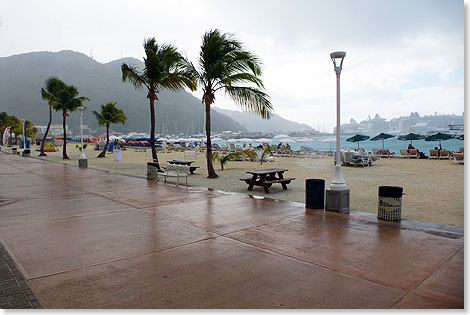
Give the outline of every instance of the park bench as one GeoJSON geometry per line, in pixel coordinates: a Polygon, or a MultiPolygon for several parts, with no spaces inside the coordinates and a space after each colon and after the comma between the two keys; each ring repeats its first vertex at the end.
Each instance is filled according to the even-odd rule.
{"type": "Polygon", "coordinates": [[[167,181],[167,177],[176,177],[177,179],[177,187],[179,184],[179,178],[181,177],[185,177],[186,183],[186,187],[187,185],[187,178],[189,174],[190,168],[190,166],[182,165],[168,164],[165,168],[163,172],[157,172],[157,179],[158,181],[158,176],[162,176],[165,178],[165,182],[167,181]]]}

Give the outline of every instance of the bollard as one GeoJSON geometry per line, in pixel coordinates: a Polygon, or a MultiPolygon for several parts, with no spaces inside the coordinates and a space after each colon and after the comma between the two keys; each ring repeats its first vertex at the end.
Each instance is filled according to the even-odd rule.
{"type": "Polygon", "coordinates": [[[158,163],[152,162],[147,162],[147,180],[157,180],[158,163]]]}
{"type": "Polygon", "coordinates": [[[325,179],[306,179],[306,208],[313,209],[319,209],[324,210],[325,186],[325,179]]]}
{"type": "Polygon", "coordinates": [[[401,213],[402,201],[403,187],[389,186],[379,186],[378,193],[378,214],[376,218],[391,221],[397,221],[401,220],[401,213]]]}

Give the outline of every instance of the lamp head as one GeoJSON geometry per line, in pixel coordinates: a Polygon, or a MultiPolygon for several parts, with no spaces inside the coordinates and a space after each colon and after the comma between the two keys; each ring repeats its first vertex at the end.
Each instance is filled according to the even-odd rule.
{"type": "Polygon", "coordinates": [[[337,75],[339,76],[341,72],[342,68],[343,61],[345,56],[346,56],[346,52],[342,51],[331,52],[330,56],[332,60],[334,65],[334,69],[337,75]],[[336,60],[338,60],[339,66],[336,65],[336,60]]]}
{"type": "Polygon", "coordinates": [[[81,111],[84,111],[85,108],[83,107],[79,107],[77,108],[81,111]]]}

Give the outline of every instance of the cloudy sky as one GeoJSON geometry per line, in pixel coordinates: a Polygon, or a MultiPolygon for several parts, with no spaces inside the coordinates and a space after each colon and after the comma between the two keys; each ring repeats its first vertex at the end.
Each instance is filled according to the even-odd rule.
{"type": "MultiPolygon", "coordinates": [[[[143,58],[143,38],[156,37],[157,41],[175,44],[189,59],[196,60],[204,32],[216,28],[233,34],[263,60],[263,78],[276,112],[285,118],[308,124],[317,129],[332,131],[336,121],[336,89],[335,76],[329,54],[334,51],[342,50],[347,52],[341,77],[341,122],[349,122],[350,118],[360,121],[376,114],[389,119],[417,111],[421,114],[462,114],[464,110],[464,2],[460,0],[304,0],[275,1],[271,0],[212,0],[164,1],[152,0],[112,1],[14,0],[0,3],[0,57],[35,51],[58,51],[67,49],[82,52],[103,63],[124,57],[143,58]]],[[[237,108],[221,94],[216,96],[216,106],[229,109],[237,108]]],[[[200,99],[202,93],[198,90],[194,95],[200,99]]]]}

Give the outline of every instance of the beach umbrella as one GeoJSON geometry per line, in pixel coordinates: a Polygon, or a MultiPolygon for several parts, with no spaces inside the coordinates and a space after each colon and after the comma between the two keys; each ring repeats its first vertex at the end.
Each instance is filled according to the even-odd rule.
{"type": "Polygon", "coordinates": [[[277,141],[281,142],[285,142],[288,143],[286,142],[295,143],[297,142],[293,139],[289,138],[283,138],[285,139],[280,139],[277,141]]]}
{"type": "Polygon", "coordinates": [[[263,138],[259,138],[261,139],[257,139],[256,142],[261,143],[268,143],[272,141],[271,139],[263,138]]]}
{"type": "Polygon", "coordinates": [[[358,148],[359,150],[359,145],[360,141],[363,141],[368,139],[371,137],[364,135],[356,134],[356,135],[347,139],[346,140],[346,141],[353,142],[357,142],[358,144],[358,148]]]}
{"type": "Polygon", "coordinates": [[[217,137],[210,139],[213,141],[221,141],[224,139],[217,137]]]}
{"type": "Polygon", "coordinates": [[[439,146],[441,146],[441,141],[451,139],[455,138],[454,137],[453,135],[439,132],[439,133],[426,137],[425,136],[425,141],[439,141],[439,146]]]}
{"type": "Polygon", "coordinates": [[[284,134],[280,134],[282,135],[278,135],[272,138],[274,139],[289,138],[289,136],[284,134]]]}
{"type": "Polygon", "coordinates": [[[327,138],[323,140],[322,139],[322,143],[329,143],[329,151],[331,151],[331,143],[335,143],[336,142],[336,138],[327,138]]]}
{"type": "Polygon", "coordinates": [[[312,142],[316,140],[313,138],[302,138],[295,141],[300,142],[312,142]]]}
{"type": "Polygon", "coordinates": [[[387,134],[382,132],[378,135],[370,139],[370,141],[373,141],[382,140],[383,148],[384,150],[384,140],[389,138],[396,137],[393,135],[387,134]]]}
{"type": "Polygon", "coordinates": [[[409,133],[409,134],[401,136],[398,137],[398,140],[409,141],[407,140],[411,141],[411,146],[413,140],[417,140],[424,139],[424,136],[419,134],[411,133],[409,133]]]}

